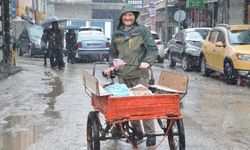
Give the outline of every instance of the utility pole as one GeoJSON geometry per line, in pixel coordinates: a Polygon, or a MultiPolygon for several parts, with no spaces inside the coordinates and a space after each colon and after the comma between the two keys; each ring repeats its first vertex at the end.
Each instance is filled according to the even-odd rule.
{"type": "Polygon", "coordinates": [[[7,75],[10,72],[11,68],[10,55],[10,34],[10,15],[9,0],[4,0],[0,1],[1,12],[0,14],[1,24],[0,31],[1,29],[0,42],[0,78],[7,75]]]}
{"type": "Polygon", "coordinates": [[[165,45],[167,45],[168,39],[169,41],[168,36],[168,28],[169,20],[168,7],[168,0],[164,0],[166,1],[165,4],[165,31],[164,29],[165,37],[165,45]]]}
{"type": "Polygon", "coordinates": [[[4,60],[6,63],[10,63],[10,37],[11,39],[10,34],[10,13],[9,2],[8,0],[4,0],[3,2],[2,0],[3,8],[3,13],[2,11],[3,17],[2,15],[3,19],[3,42],[4,56],[4,60]]]}

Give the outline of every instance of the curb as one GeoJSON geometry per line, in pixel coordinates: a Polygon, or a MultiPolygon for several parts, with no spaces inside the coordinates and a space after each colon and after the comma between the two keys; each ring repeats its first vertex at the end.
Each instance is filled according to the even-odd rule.
{"type": "Polygon", "coordinates": [[[8,71],[10,72],[1,72],[0,75],[0,80],[2,80],[8,78],[8,77],[16,74],[17,73],[22,71],[23,70],[22,67],[17,67],[19,66],[15,67],[10,67],[12,68],[8,71]]]}

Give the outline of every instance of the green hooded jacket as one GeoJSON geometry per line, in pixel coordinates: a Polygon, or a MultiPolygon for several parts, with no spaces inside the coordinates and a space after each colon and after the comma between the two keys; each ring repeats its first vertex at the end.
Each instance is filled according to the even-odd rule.
{"type": "MultiPolygon", "coordinates": [[[[118,58],[123,60],[129,65],[125,65],[122,69],[118,71],[117,75],[126,79],[148,76],[148,70],[146,69],[140,69],[139,66],[141,62],[146,62],[150,64],[152,66],[154,63],[157,57],[158,53],[158,49],[150,31],[146,26],[140,25],[135,22],[133,26],[128,32],[126,35],[124,31],[123,32],[124,26],[121,22],[121,16],[120,18],[120,23],[118,27],[118,30],[113,34],[112,41],[110,49],[110,54],[113,59],[118,58]],[[138,65],[136,66],[130,66],[132,65],[138,65]]],[[[126,5],[123,9],[121,15],[126,12],[132,12],[138,14],[136,13],[140,14],[134,8],[126,5]]]]}

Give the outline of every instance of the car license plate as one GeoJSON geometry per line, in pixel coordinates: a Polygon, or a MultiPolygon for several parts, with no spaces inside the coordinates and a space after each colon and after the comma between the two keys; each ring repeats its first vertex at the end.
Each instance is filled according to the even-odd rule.
{"type": "Polygon", "coordinates": [[[99,43],[87,43],[87,46],[90,47],[100,47],[102,45],[99,43]]]}

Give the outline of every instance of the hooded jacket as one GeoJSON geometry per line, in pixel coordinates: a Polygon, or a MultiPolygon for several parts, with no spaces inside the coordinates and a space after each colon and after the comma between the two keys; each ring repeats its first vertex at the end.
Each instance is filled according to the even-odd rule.
{"type": "Polygon", "coordinates": [[[152,36],[150,31],[147,27],[140,25],[135,22],[132,28],[126,33],[123,31],[124,27],[123,23],[121,21],[121,17],[123,13],[128,12],[138,13],[139,16],[139,12],[134,9],[134,8],[129,6],[125,6],[124,8],[123,6],[122,12],[120,18],[120,24],[119,22],[118,30],[113,34],[112,41],[110,49],[110,54],[112,58],[119,58],[125,61],[126,64],[123,69],[119,70],[117,74],[119,74],[117,75],[126,79],[148,76],[148,70],[146,69],[140,69],[139,66],[141,62],[146,62],[150,64],[152,66],[154,63],[158,54],[158,49],[152,36]]]}

